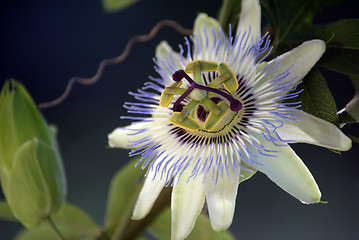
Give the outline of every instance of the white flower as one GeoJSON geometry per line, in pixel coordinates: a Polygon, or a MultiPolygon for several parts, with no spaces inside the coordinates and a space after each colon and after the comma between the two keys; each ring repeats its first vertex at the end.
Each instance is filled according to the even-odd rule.
{"type": "Polygon", "coordinates": [[[299,104],[284,103],[283,100],[294,98],[299,92],[296,88],[300,81],[310,70],[325,51],[325,43],[320,40],[309,41],[269,62],[262,62],[263,56],[270,52],[268,36],[260,37],[260,7],[257,0],[243,0],[240,19],[235,35],[227,37],[221,29],[218,22],[204,14],[200,14],[194,22],[194,35],[186,40],[187,52],[180,45],[180,53],[174,52],[166,42],[162,42],[157,48],[155,62],[160,78],[152,78],[136,93],[131,93],[139,102],[124,103],[129,113],[140,114],[129,118],[137,121],[129,126],[115,129],[109,136],[109,146],[133,149],[129,155],[142,155],[141,161],[143,168],[148,167],[146,179],[133,213],[133,219],[141,219],[147,215],[164,186],[172,185],[172,239],[183,239],[190,233],[206,199],[213,230],[220,231],[227,229],[232,222],[239,183],[251,177],[257,170],[265,174],[280,187],[304,203],[317,203],[322,196],[313,177],[301,160],[287,143],[303,142],[338,150],[348,150],[351,146],[351,141],[334,125],[297,109],[299,104]]]}

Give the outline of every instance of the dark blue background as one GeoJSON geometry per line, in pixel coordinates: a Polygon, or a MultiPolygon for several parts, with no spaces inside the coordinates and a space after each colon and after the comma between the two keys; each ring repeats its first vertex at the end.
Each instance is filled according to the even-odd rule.
{"type": "MultiPolygon", "coordinates": [[[[112,14],[107,14],[102,10],[100,0],[81,1],[77,0],[46,1],[42,0],[24,1],[8,1],[0,2],[0,80],[1,86],[5,79],[13,77],[23,82],[37,103],[51,100],[62,93],[69,78],[73,76],[92,76],[96,71],[98,64],[102,59],[116,56],[121,53],[128,39],[133,36],[146,33],[159,21],[165,18],[173,19],[190,29],[196,14],[202,10],[215,17],[221,1],[194,1],[142,0],[126,10],[112,14]]],[[[126,114],[122,103],[131,99],[127,91],[141,87],[149,75],[155,75],[152,62],[155,46],[163,39],[168,40],[176,50],[179,43],[183,42],[183,36],[166,27],[150,42],[137,44],[126,61],[120,65],[107,67],[101,80],[97,84],[86,87],[76,84],[69,98],[59,106],[42,111],[49,122],[57,125],[59,130],[58,136],[68,180],[68,201],[85,209],[102,226],[108,187],[112,176],[128,160],[127,151],[114,149],[110,150],[106,149],[108,133],[118,126],[128,124],[119,117],[126,114]]],[[[294,148],[314,175],[321,189],[324,199],[330,204],[304,205],[283,191],[261,174],[257,174],[239,188],[235,218],[230,229],[238,239],[359,239],[359,158],[358,143],[350,152],[343,152],[341,156],[321,148],[298,143],[294,148]]],[[[338,103],[338,109],[342,109],[353,94],[349,80],[341,75],[326,72],[330,86],[338,103]]],[[[316,22],[332,21],[347,17],[358,17],[356,1],[351,0],[318,15],[316,22]]],[[[20,228],[20,224],[0,221],[0,239],[11,239],[20,228]]],[[[358,127],[348,126],[353,130],[359,135],[358,127]]]]}

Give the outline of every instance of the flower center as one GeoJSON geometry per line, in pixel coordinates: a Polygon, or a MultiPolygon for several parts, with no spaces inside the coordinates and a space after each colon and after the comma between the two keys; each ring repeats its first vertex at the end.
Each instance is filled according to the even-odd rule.
{"type": "Polygon", "coordinates": [[[235,94],[238,88],[238,80],[229,66],[225,63],[218,64],[214,62],[199,60],[187,64],[185,70],[177,70],[172,76],[174,82],[161,93],[160,106],[165,107],[169,106],[173,99],[174,95],[179,95],[173,106],[173,112],[170,118],[170,123],[187,130],[194,131],[215,132],[219,131],[229,123],[243,106],[241,102],[237,99],[235,94]],[[206,86],[202,85],[202,72],[217,72],[219,76],[209,82],[206,86]],[[183,78],[188,82],[187,88],[181,88],[183,78]],[[193,79],[187,74],[193,74],[193,79]]]}

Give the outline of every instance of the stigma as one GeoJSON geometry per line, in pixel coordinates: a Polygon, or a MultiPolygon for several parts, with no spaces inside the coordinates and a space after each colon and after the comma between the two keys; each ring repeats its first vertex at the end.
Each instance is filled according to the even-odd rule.
{"type": "Polygon", "coordinates": [[[174,82],[169,86],[165,88],[161,95],[160,102],[160,107],[168,107],[172,102],[175,95],[179,95],[172,106],[173,111],[170,118],[170,122],[178,127],[191,131],[216,132],[225,126],[242,110],[243,106],[236,93],[239,86],[237,78],[229,66],[225,63],[218,64],[215,62],[200,60],[187,63],[185,70],[180,69],[173,73],[172,78],[174,82]],[[205,86],[201,76],[206,72],[212,72],[214,77],[205,86]],[[189,75],[193,75],[193,80],[189,75]],[[184,79],[187,83],[182,83],[184,79]]]}

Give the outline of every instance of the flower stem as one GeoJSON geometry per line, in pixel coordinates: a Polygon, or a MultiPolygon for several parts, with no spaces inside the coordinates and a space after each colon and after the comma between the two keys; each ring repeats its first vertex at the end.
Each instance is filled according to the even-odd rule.
{"type": "Polygon", "coordinates": [[[358,123],[359,121],[359,76],[350,75],[350,79],[351,79],[355,90],[355,94],[351,101],[347,104],[345,108],[339,111],[338,114],[339,120],[341,124],[341,128],[348,123],[358,123]]]}
{"type": "Polygon", "coordinates": [[[234,4],[237,1],[235,0],[223,0],[221,7],[218,13],[218,17],[217,18],[219,22],[222,29],[227,29],[230,19],[231,14],[230,13],[232,12],[234,4]]]}
{"type": "Polygon", "coordinates": [[[52,217],[50,215],[48,218],[47,216],[47,221],[49,224],[51,228],[56,236],[57,239],[60,240],[66,240],[66,239],[59,230],[54,221],[52,217]]]}
{"type": "Polygon", "coordinates": [[[160,213],[170,205],[172,188],[168,187],[165,187],[162,191],[155,203],[150,212],[144,219],[140,220],[130,220],[130,221],[126,227],[126,229],[122,235],[120,236],[112,236],[111,240],[112,239],[119,240],[119,239],[124,240],[128,240],[135,239],[143,233],[147,228],[156,218],[160,213]]]}

